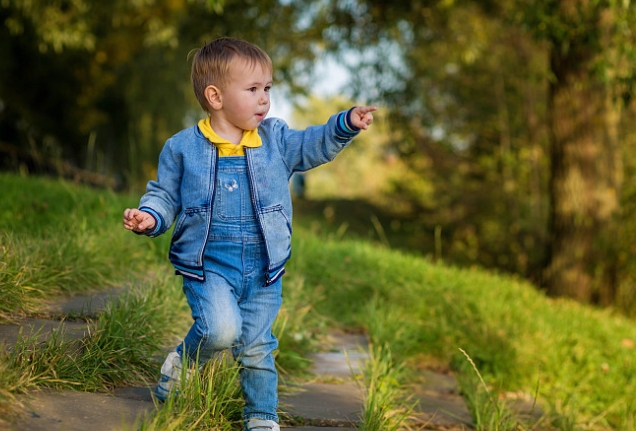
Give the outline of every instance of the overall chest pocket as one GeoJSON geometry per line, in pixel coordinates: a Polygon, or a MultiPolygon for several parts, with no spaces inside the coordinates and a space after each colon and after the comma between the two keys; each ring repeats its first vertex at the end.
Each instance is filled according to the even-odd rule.
{"type": "Polygon", "coordinates": [[[244,221],[255,220],[255,217],[249,184],[246,172],[244,170],[232,169],[218,171],[215,194],[214,211],[215,217],[223,221],[244,221]]]}

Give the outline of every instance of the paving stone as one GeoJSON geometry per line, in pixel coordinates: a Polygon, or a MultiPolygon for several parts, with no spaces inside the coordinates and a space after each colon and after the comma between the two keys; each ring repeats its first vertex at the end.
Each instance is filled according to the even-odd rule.
{"type": "Polygon", "coordinates": [[[280,394],[281,409],[293,416],[302,418],[313,425],[330,426],[350,425],[358,423],[362,409],[362,397],[361,388],[353,381],[339,384],[319,383],[307,383],[293,393],[280,394]]]}
{"type": "Polygon", "coordinates": [[[350,378],[362,374],[362,368],[365,362],[370,357],[367,351],[368,341],[366,336],[358,334],[334,334],[328,337],[328,342],[333,346],[331,351],[327,352],[320,352],[310,355],[313,362],[313,371],[316,375],[324,377],[350,378]]]}
{"type": "Polygon", "coordinates": [[[357,428],[353,427],[316,427],[312,426],[306,427],[289,427],[281,426],[281,429],[284,429],[286,431],[357,431],[357,428]]]}
{"type": "Polygon", "coordinates": [[[33,337],[36,342],[42,342],[46,340],[54,334],[63,334],[65,341],[75,340],[83,338],[89,329],[88,324],[84,322],[55,321],[35,318],[20,318],[11,323],[0,325],[0,345],[4,345],[9,347],[15,345],[20,337],[24,339],[33,337]]]}
{"type": "Polygon", "coordinates": [[[415,410],[414,422],[435,429],[454,429],[471,430],[472,417],[463,397],[459,393],[459,389],[455,377],[451,374],[423,370],[424,383],[416,386],[412,389],[417,403],[415,410]]]}
{"type": "Polygon", "coordinates": [[[283,393],[280,397],[282,410],[288,413],[293,417],[304,419],[306,423],[323,427],[335,426],[340,427],[358,424],[363,407],[362,390],[354,381],[354,376],[361,373],[361,368],[368,357],[366,350],[368,343],[366,337],[356,334],[334,334],[329,337],[328,343],[332,346],[332,351],[317,353],[311,356],[314,362],[313,371],[319,380],[335,380],[331,383],[317,382],[307,383],[289,393],[283,393]]]}
{"type": "Polygon", "coordinates": [[[314,362],[314,372],[319,375],[325,377],[331,377],[350,378],[353,376],[361,374],[364,361],[368,359],[368,354],[353,352],[348,353],[340,352],[325,352],[312,354],[311,357],[314,362]]]}
{"type": "Polygon", "coordinates": [[[147,387],[124,387],[115,389],[114,396],[125,399],[128,399],[140,401],[153,402],[152,393],[153,388],[147,387]]]}
{"type": "Polygon", "coordinates": [[[89,328],[87,322],[67,321],[62,319],[68,315],[90,317],[96,316],[104,307],[106,303],[112,300],[127,289],[121,287],[92,292],[81,295],[49,301],[44,306],[42,313],[54,317],[50,319],[42,318],[14,318],[11,322],[0,324],[0,345],[11,346],[15,345],[20,337],[24,339],[34,337],[36,342],[43,342],[56,333],[64,333],[65,340],[69,341],[84,338],[89,328]]]}
{"type": "Polygon", "coordinates": [[[119,398],[108,394],[100,394],[69,391],[57,392],[43,391],[30,394],[22,400],[24,406],[22,418],[13,425],[12,431],[82,431],[86,430],[95,431],[120,431],[124,429],[134,429],[133,426],[138,418],[154,409],[154,404],[150,402],[119,398]]]}
{"type": "Polygon", "coordinates": [[[416,409],[417,413],[415,422],[421,424],[426,424],[430,426],[442,427],[455,426],[463,426],[463,429],[471,429],[472,417],[466,406],[465,402],[460,396],[439,394],[434,392],[427,392],[429,393],[417,394],[415,396],[418,402],[416,409]]]}
{"type": "Polygon", "coordinates": [[[545,415],[545,413],[541,407],[536,402],[533,396],[529,394],[521,392],[508,392],[501,395],[500,400],[522,420],[530,421],[532,423],[539,423],[545,415]]]}
{"type": "Polygon", "coordinates": [[[127,289],[123,287],[116,287],[100,291],[89,292],[85,294],[47,302],[44,308],[44,313],[52,315],[59,315],[76,314],[89,317],[95,317],[99,312],[103,310],[106,304],[114,299],[127,289]]]}

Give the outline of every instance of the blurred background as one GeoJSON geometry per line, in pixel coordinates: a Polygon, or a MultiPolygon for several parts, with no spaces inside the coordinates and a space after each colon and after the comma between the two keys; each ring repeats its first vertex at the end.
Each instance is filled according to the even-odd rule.
{"type": "Polygon", "coordinates": [[[330,115],[353,104],[371,103],[380,106],[372,132],[361,135],[335,162],[305,174],[302,189],[295,189],[295,215],[318,232],[339,237],[358,236],[459,266],[477,265],[528,279],[547,293],[636,314],[636,127],[632,97],[636,80],[636,7],[628,0],[464,0],[417,0],[388,2],[375,0],[0,0],[0,169],[25,175],[50,175],[116,191],[139,193],[155,174],[158,155],[166,139],[204,116],[189,86],[189,52],[218,36],[241,37],[268,51],[275,65],[272,116],[281,116],[296,128],[326,121],[330,115]]]}

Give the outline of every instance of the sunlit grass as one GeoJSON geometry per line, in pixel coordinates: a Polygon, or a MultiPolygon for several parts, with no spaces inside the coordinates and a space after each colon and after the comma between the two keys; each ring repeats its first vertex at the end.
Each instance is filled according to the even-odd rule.
{"type": "Polygon", "coordinates": [[[0,362],[6,365],[0,380],[15,394],[38,387],[48,387],[58,389],[76,389],[86,391],[108,390],[123,384],[142,383],[155,380],[158,364],[150,359],[169,337],[174,335],[174,327],[171,323],[184,307],[179,307],[175,290],[143,291],[128,292],[107,305],[96,321],[88,321],[85,337],[78,339],[73,339],[67,336],[62,326],[44,341],[39,341],[37,335],[20,337],[17,344],[10,349],[0,352],[0,362]],[[164,308],[165,301],[177,304],[171,309],[164,308]]]}
{"type": "MultiPolygon", "coordinates": [[[[295,226],[294,251],[284,282],[284,305],[274,329],[281,342],[278,360],[282,381],[307,372],[307,352],[314,348],[324,334],[335,328],[367,332],[372,342],[375,366],[364,382],[366,396],[365,429],[392,427],[407,409],[402,384],[417,378],[418,359],[428,357],[447,364],[457,375],[478,427],[503,430],[533,426],[518,421],[504,402],[508,393],[526,394],[545,413],[540,425],[551,425],[561,430],[635,430],[636,356],[636,324],[608,310],[600,310],[565,300],[551,300],[523,281],[474,269],[457,269],[362,242],[327,240],[315,236],[301,226],[295,226]]],[[[166,258],[168,236],[153,240],[132,235],[121,228],[121,210],[135,202],[131,198],[80,188],[65,183],[0,175],[0,187],[12,196],[0,202],[0,314],[5,318],[37,312],[43,299],[122,283],[138,287],[92,321],[90,335],[78,343],[58,335],[37,348],[27,339],[0,361],[0,413],[9,412],[14,395],[34,387],[74,388],[85,390],[102,390],[126,383],[157,380],[160,364],[149,359],[186,332],[190,314],[166,258]]],[[[203,372],[198,383],[201,397],[164,412],[165,418],[151,415],[146,430],[167,422],[172,429],[187,429],[216,402],[206,394],[213,378],[203,372]]],[[[234,413],[222,413],[227,420],[218,429],[241,429],[234,413]]],[[[223,407],[235,412],[240,401],[228,393],[227,401],[236,405],[223,407]]]]}
{"type": "Polygon", "coordinates": [[[159,365],[151,359],[166,342],[173,342],[177,331],[184,331],[187,324],[187,308],[179,286],[165,263],[165,240],[154,241],[133,235],[121,228],[121,213],[126,206],[133,204],[131,199],[108,192],[92,190],[63,182],[38,178],[23,178],[2,174],[0,180],[3,197],[0,201],[0,321],[11,321],[20,316],[41,315],[44,300],[117,286],[126,286],[131,290],[112,302],[96,317],[86,322],[87,330],[85,337],[73,340],[61,329],[44,341],[24,333],[16,346],[0,351],[0,409],[10,415],[16,395],[37,387],[91,391],[109,390],[118,385],[156,380],[159,365]]]}
{"type": "Polygon", "coordinates": [[[364,431],[396,431],[404,428],[406,422],[414,407],[414,403],[407,396],[403,386],[405,366],[395,362],[388,345],[379,345],[371,344],[369,355],[363,370],[363,393],[364,405],[361,426],[364,431]]]}
{"type": "MultiPolygon", "coordinates": [[[[98,192],[63,182],[35,178],[24,179],[3,173],[0,177],[0,188],[3,192],[3,197],[0,201],[0,321],[7,320],[16,315],[30,314],[38,311],[42,304],[42,299],[51,298],[61,294],[78,293],[99,289],[119,283],[129,284],[141,280],[157,261],[155,251],[157,245],[146,238],[139,238],[135,243],[129,233],[121,227],[121,213],[130,200],[107,192],[98,192]]],[[[164,248],[166,243],[159,240],[160,248],[164,248]]]]}
{"type": "Polygon", "coordinates": [[[122,276],[111,263],[112,258],[97,257],[97,247],[93,247],[85,232],[78,232],[74,235],[60,235],[55,238],[40,239],[8,232],[0,232],[0,283],[3,287],[0,291],[0,320],[7,320],[13,315],[36,312],[41,304],[41,300],[68,292],[79,293],[100,288],[113,283],[115,279],[122,276]]]}
{"type": "Polygon", "coordinates": [[[521,426],[520,420],[516,418],[514,412],[502,401],[491,390],[486,383],[471,357],[462,349],[459,349],[466,359],[470,366],[464,367],[462,383],[462,391],[465,395],[466,401],[472,413],[474,419],[475,429],[478,431],[515,431],[532,427],[533,424],[526,424],[526,426],[521,426]]]}
{"type": "MultiPolygon", "coordinates": [[[[420,258],[353,241],[335,242],[304,235],[296,229],[295,259],[288,270],[303,273],[305,284],[319,291],[321,300],[312,304],[317,312],[349,328],[367,328],[379,343],[389,343],[394,360],[410,363],[419,356],[430,356],[450,364],[462,382],[474,379],[474,368],[466,366],[466,358],[459,349],[466,351],[496,399],[510,392],[520,392],[537,398],[537,403],[555,425],[567,430],[571,425],[578,429],[634,429],[630,418],[634,411],[633,395],[636,391],[636,366],[634,345],[636,330],[634,322],[606,310],[599,310],[570,301],[548,299],[532,286],[522,281],[477,270],[464,270],[432,263],[420,258]],[[378,312],[368,313],[371,302],[378,312]]],[[[476,384],[462,386],[478,389],[476,384]]]]}
{"type": "Polygon", "coordinates": [[[191,378],[185,379],[185,371],[187,364],[184,364],[184,372],[177,393],[171,393],[163,404],[150,415],[141,419],[133,429],[143,431],[163,431],[170,430],[174,431],[207,429],[221,431],[238,430],[242,429],[242,409],[243,405],[239,381],[239,367],[226,356],[230,353],[224,353],[217,358],[209,361],[200,371],[198,366],[193,366],[191,378]]]}

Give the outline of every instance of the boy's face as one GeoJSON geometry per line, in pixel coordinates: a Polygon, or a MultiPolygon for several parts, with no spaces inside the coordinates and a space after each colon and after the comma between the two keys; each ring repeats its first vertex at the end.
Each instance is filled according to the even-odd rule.
{"type": "Polygon", "coordinates": [[[269,68],[265,69],[259,64],[251,64],[245,59],[239,58],[234,60],[230,66],[230,78],[228,82],[220,91],[222,107],[218,112],[228,127],[243,130],[255,130],[265,118],[270,108],[270,89],[272,85],[272,72],[269,68]]]}

